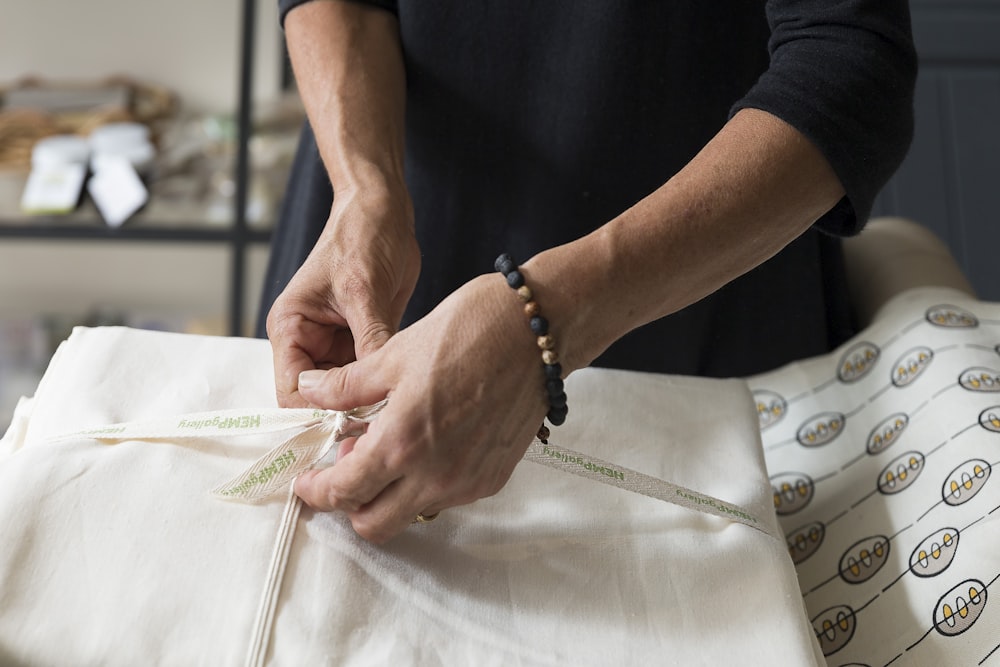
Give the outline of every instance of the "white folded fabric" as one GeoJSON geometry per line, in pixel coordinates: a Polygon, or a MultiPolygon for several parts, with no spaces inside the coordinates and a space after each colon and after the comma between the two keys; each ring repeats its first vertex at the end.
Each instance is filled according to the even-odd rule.
{"type": "MultiPolygon", "coordinates": [[[[445,512],[432,524],[414,525],[386,546],[374,546],[356,536],[342,515],[301,511],[267,641],[267,665],[810,665],[821,661],[785,543],[762,531],[524,461],[500,495],[445,512]]],[[[0,663],[16,665],[246,665],[285,502],[251,505],[217,500],[208,491],[238,474],[281,439],[269,435],[107,442],[81,438],[51,442],[52,436],[105,425],[215,409],[275,408],[269,346],[264,342],[103,328],[77,330],[58,350],[33,399],[22,403],[0,451],[0,663]]],[[[751,399],[744,383],[591,369],[572,375],[567,384],[572,417],[554,432],[550,442],[681,484],[773,520],[773,505],[751,399]]]]}

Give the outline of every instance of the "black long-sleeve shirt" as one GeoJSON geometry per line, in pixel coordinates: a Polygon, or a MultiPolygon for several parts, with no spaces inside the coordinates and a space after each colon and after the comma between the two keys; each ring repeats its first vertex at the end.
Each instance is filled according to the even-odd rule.
{"type": "MultiPolygon", "coordinates": [[[[687,374],[745,375],[826,351],[853,333],[838,235],[857,233],[866,221],[875,196],[901,162],[912,135],[912,98],[916,67],[906,0],[733,0],[728,2],[620,0],[478,1],[404,0],[374,3],[398,14],[407,76],[406,172],[423,256],[422,274],[403,324],[416,320],[469,278],[491,270],[493,257],[505,250],[523,260],[546,248],[573,240],[597,228],[663,184],[682,168],[739,108],[760,108],[786,121],[810,139],[827,158],[848,195],[812,228],[772,259],[690,307],[634,331],[600,357],[595,365],[687,374]]],[[[269,304],[301,263],[327,218],[332,194],[308,126],[304,133],[275,240],[264,303],[269,304]]],[[[304,0],[279,0],[282,15],[304,0]]]]}

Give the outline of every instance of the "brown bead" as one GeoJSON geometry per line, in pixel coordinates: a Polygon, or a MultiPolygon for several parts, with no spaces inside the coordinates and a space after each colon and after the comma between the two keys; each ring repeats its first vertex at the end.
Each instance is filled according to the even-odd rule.
{"type": "Polygon", "coordinates": [[[542,358],[543,362],[547,365],[552,365],[558,363],[559,359],[558,354],[554,350],[548,349],[542,352],[542,358]]]}
{"type": "Polygon", "coordinates": [[[540,307],[537,302],[533,301],[528,301],[524,306],[524,311],[527,317],[532,318],[540,313],[540,307]]]}
{"type": "Polygon", "coordinates": [[[552,349],[555,345],[555,341],[552,335],[545,335],[537,337],[537,343],[539,348],[547,351],[552,349]]]}
{"type": "Polygon", "coordinates": [[[530,289],[527,285],[523,285],[517,289],[517,293],[521,299],[527,302],[531,301],[532,297],[532,293],[530,289]]]}
{"type": "Polygon", "coordinates": [[[538,430],[536,436],[543,444],[547,444],[547,441],[550,436],[550,431],[543,423],[538,430]]]}

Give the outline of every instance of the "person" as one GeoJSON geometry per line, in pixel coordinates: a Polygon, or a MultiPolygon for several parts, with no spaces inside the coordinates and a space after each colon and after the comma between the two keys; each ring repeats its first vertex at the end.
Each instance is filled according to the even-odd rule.
{"type": "Polygon", "coordinates": [[[561,394],[549,387],[522,302],[494,267],[494,257],[508,251],[547,322],[559,379],[586,365],[709,376],[741,376],[827,351],[853,334],[839,238],[862,229],[875,196],[903,159],[912,136],[916,65],[906,0],[772,0],[757,2],[555,0],[551,2],[279,0],[290,59],[308,117],[275,236],[263,301],[280,405],[346,409],[390,399],[364,435],[341,446],[335,467],[301,475],[295,490],[314,510],[345,512],[361,537],[383,543],[420,518],[491,495],[503,487],[547,414],[557,422],[561,394]]]}

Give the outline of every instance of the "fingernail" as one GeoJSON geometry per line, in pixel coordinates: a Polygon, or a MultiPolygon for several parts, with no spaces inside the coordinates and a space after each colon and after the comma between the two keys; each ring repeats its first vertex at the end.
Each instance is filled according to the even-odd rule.
{"type": "Polygon", "coordinates": [[[301,492],[307,491],[312,479],[315,475],[315,471],[308,470],[299,474],[294,481],[294,487],[297,494],[301,492]]]}
{"type": "Polygon", "coordinates": [[[304,488],[306,482],[304,478],[312,471],[308,470],[303,472],[296,476],[293,482],[294,489],[295,489],[297,493],[300,489],[304,488]]]}
{"type": "Polygon", "coordinates": [[[308,370],[300,373],[298,380],[298,388],[308,390],[313,388],[319,385],[325,376],[326,372],[322,370],[308,370]]]}

